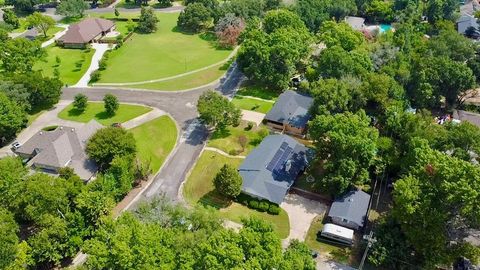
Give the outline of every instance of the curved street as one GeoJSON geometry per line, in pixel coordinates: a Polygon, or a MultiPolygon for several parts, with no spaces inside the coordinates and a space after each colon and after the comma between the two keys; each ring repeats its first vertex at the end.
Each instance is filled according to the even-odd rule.
{"type": "Polygon", "coordinates": [[[208,85],[193,90],[185,91],[156,91],[130,90],[118,88],[64,88],[62,96],[62,100],[72,100],[76,94],[81,93],[87,95],[90,100],[97,101],[101,101],[106,93],[110,93],[115,94],[121,102],[126,102],[142,104],[157,108],[171,115],[180,129],[180,138],[177,143],[169,158],[155,177],[153,181],[143,192],[141,196],[133,206],[138,202],[144,200],[163,194],[175,201],[179,200],[179,193],[180,185],[200,154],[205,144],[208,134],[206,127],[198,121],[197,117],[196,104],[199,97],[203,92],[212,89],[216,90],[228,97],[232,97],[243,79],[243,76],[234,63],[222,79],[208,85]]]}

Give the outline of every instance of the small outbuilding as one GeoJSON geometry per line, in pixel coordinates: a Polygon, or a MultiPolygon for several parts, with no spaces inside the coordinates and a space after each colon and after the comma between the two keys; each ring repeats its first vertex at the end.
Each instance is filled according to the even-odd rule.
{"type": "Polygon", "coordinates": [[[67,48],[83,48],[89,43],[95,42],[99,40],[104,36],[115,28],[115,24],[109,20],[98,18],[87,18],[76,24],[70,26],[65,34],[57,40],[58,44],[67,48]]]}
{"type": "Polygon", "coordinates": [[[360,31],[364,29],[365,27],[365,18],[362,17],[348,16],[346,17],[345,18],[345,22],[349,25],[355,30],[360,31]]]}
{"type": "Polygon", "coordinates": [[[354,230],[350,229],[344,227],[329,223],[328,223],[324,225],[322,230],[320,234],[322,237],[327,238],[330,240],[344,244],[349,245],[349,246],[353,244],[354,236],[354,230]]]}
{"type": "Polygon", "coordinates": [[[306,131],[307,124],[310,118],[309,110],[313,103],[313,98],[308,95],[290,90],[288,90],[281,94],[270,111],[266,114],[265,119],[267,125],[273,128],[295,136],[302,136],[306,131]]]}
{"type": "Polygon", "coordinates": [[[342,196],[338,198],[332,203],[328,216],[332,223],[348,228],[356,230],[361,229],[364,225],[364,223],[366,218],[370,200],[370,195],[360,190],[355,190],[349,192],[342,196]]]}

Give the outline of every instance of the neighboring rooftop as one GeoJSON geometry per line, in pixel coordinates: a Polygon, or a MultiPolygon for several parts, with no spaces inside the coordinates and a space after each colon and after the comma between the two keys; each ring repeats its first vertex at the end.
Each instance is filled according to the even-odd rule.
{"type": "Polygon", "coordinates": [[[313,98],[305,94],[302,94],[292,90],[288,90],[281,94],[276,102],[272,108],[265,117],[267,120],[285,124],[289,124],[291,126],[299,128],[304,128],[306,125],[310,117],[309,112],[308,112],[313,103],[313,98]]]}
{"type": "Polygon", "coordinates": [[[365,218],[367,213],[370,199],[370,195],[360,190],[355,190],[349,192],[343,196],[336,199],[332,204],[328,216],[337,218],[345,220],[355,223],[359,227],[363,227],[365,218]]]}
{"type": "Polygon", "coordinates": [[[18,149],[15,152],[20,155],[33,157],[28,163],[36,167],[57,169],[68,166],[74,169],[75,173],[83,180],[88,180],[94,175],[97,170],[97,166],[93,161],[89,160],[85,152],[86,142],[97,130],[104,127],[94,120],[92,120],[76,131],[74,128],[61,126],[52,131],[39,131],[18,149]]]}
{"type": "Polygon", "coordinates": [[[462,15],[457,21],[457,29],[460,34],[465,34],[468,28],[472,27],[478,30],[479,28],[479,26],[476,18],[470,15],[464,14],[466,15],[462,15]]]}
{"type": "Polygon", "coordinates": [[[454,110],[453,115],[453,119],[470,122],[470,123],[479,127],[480,127],[480,114],[475,113],[467,111],[459,110],[454,110]]]}
{"type": "Polygon", "coordinates": [[[87,43],[91,41],[96,37],[103,33],[107,32],[115,26],[113,22],[109,20],[98,18],[87,18],[76,24],[71,25],[63,36],[59,38],[59,41],[69,44],[82,44],[87,43]]]}
{"type": "Polygon", "coordinates": [[[348,16],[346,17],[345,18],[345,22],[349,25],[355,30],[359,31],[363,29],[365,26],[364,21],[365,23],[365,18],[362,17],[348,16]]]}
{"type": "Polygon", "coordinates": [[[313,155],[312,151],[292,138],[286,135],[270,135],[265,138],[246,158],[239,168],[239,172],[243,180],[242,191],[250,195],[265,199],[278,204],[282,202],[287,192],[298,176],[307,166],[313,155]]]}

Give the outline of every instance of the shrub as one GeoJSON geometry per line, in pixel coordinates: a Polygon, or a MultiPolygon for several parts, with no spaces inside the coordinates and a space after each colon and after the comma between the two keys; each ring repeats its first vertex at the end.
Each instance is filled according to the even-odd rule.
{"type": "Polygon", "coordinates": [[[251,130],[253,128],[254,124],[253,122],[248,122],[248,123],[244,130],[247,131],[251,130]]]}
{"type": "Polygon", "coordinates": [[[280,207],[275,204],[270,204],[269,209],[268,207],[268,212],[269,214],[278,215],[280,212],[280,207]]]}
{"type": "Polygon", "coordinates": [[[269,202],[265,201],[261,201],[258,206],[258,210],[262,212],[268,211],[269,209],[269,202]]]}
{"type": "Polygon", "coordinates": [[[248,202],[248,206],[253,209],[258,209],[259,205],[259,202],[253,199],[252,200],[248,202]]]}
{"type": "Polygon", "coordinates": [[[101,75],[99,70],[97,70],[91,73],[90,83],[91,82],[98,82],[96,81],[100,80],[101,75]]]}
{"type": "Polygon", "coordinates": [[[258,131],[258,134],[261,138],[262,139],[268,136],[269,135],[269,131],[266,129],[262,129],[258,131]]]}
{"type": "Polygon", "coordinates": [[[99,61],[99,70],[105,70],[107,66],[106,60],[107,59],[103,58],[99,61]]]}

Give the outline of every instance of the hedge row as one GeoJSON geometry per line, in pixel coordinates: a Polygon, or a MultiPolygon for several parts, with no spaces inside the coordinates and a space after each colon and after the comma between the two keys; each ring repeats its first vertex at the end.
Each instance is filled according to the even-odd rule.
{"type": "Polygon", "coordinates": [[[254,209],[261,212],[267,212],[270,214],[274,215],[278,215],[280,212],[280,208],[277,204],[269,202],[270,201],[264,200],[260,200],[252,197],[242,193],[236,198],[236,201],[252,209],[254,209]]]}

